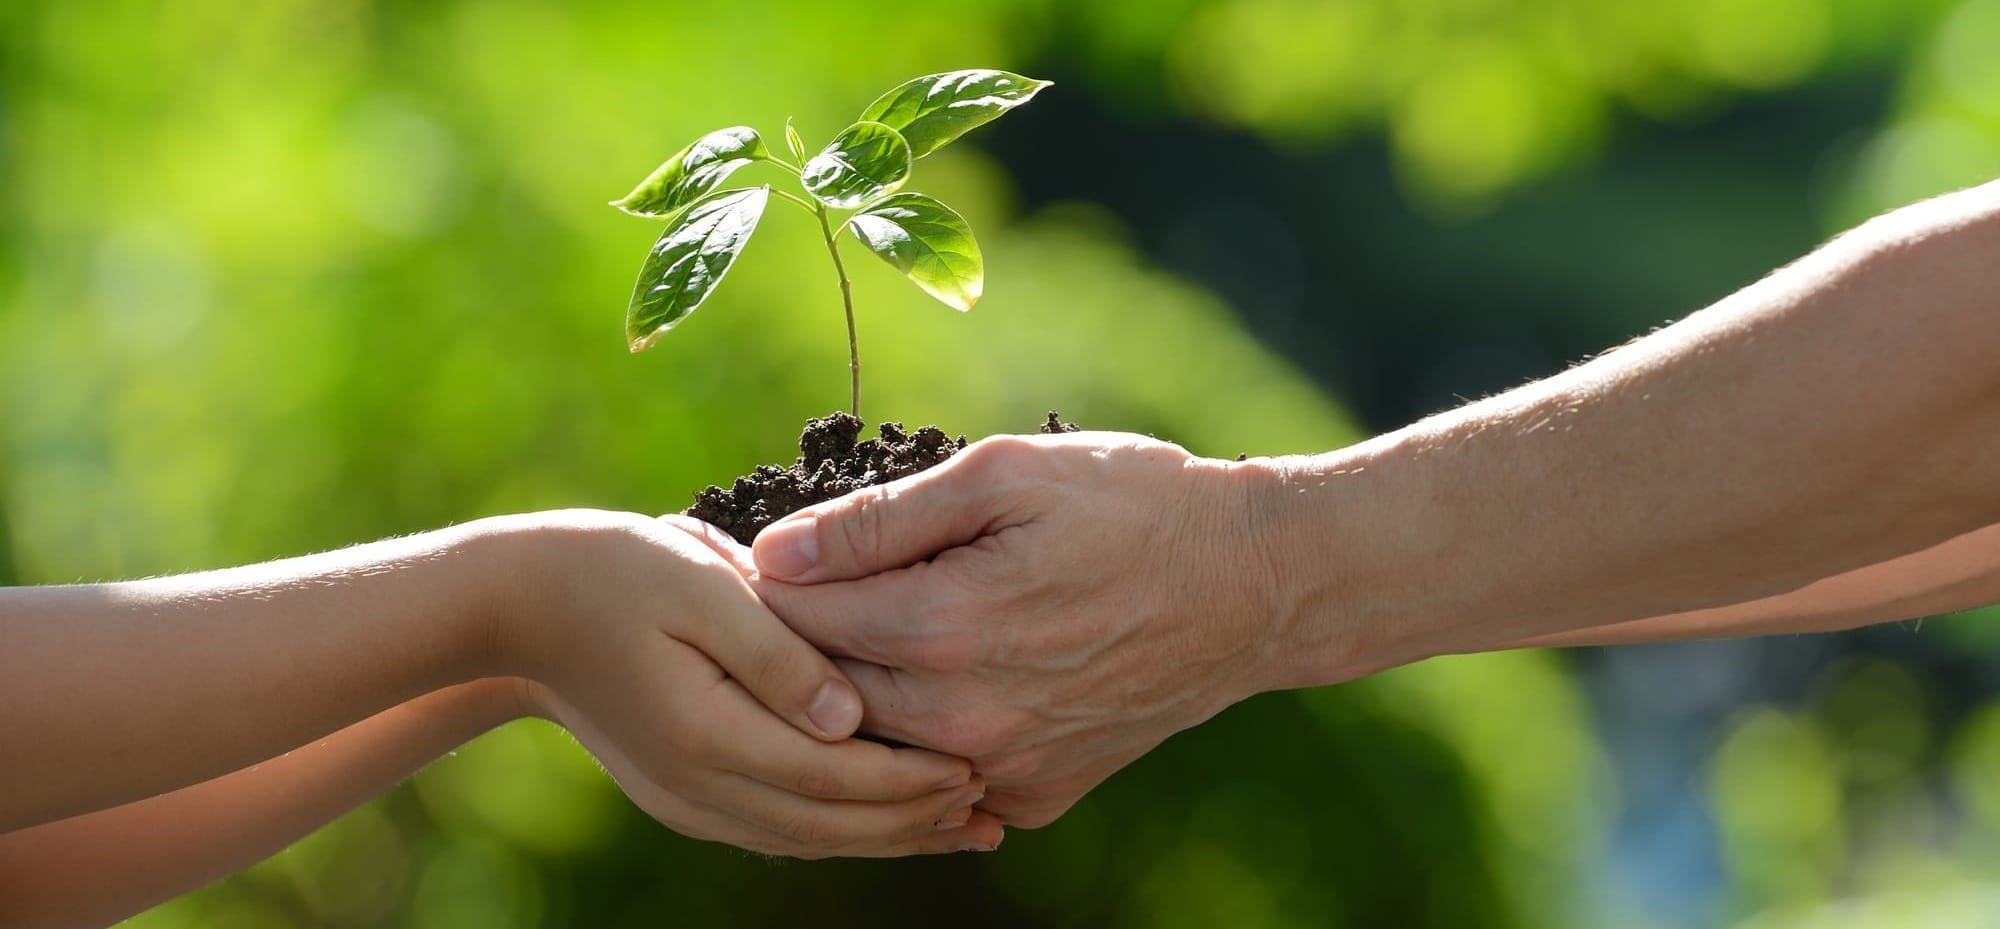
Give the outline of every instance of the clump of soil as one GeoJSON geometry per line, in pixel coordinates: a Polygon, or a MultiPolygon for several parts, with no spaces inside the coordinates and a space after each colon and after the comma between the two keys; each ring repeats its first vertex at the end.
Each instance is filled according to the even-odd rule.
{"type": "MultiPolygon", "coordinates": [[[[880,424],[878,438],[859,439],[865,423],[851,415],[837,412],[808,422],[800,438],[801,457],[788,467],[764,465],[735,480],[729,488],[711,486],[695,494],[695,503],[684,513],[722,529],[747,546],[764,527],[797,510],[873,485],[889,482],[939,465],[968,444],[963,434],[954,439],[932,424],[910,432],[894,421],[880,424]]],[[[1052,410],[1040,428],[1041,433],[1075,432],[1079,430],[1052,410]]]]}

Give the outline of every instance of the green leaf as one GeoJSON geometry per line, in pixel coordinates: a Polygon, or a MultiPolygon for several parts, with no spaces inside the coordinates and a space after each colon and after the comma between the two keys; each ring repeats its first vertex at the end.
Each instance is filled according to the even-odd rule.
{"type": "Polygon", "coordinates": [[[728,191],[697,202],[672,223],[654,245],[641,270],[628,308],[627,335],[631,351],[641,352],[697,308],[715,289],[744,247],[756,227],[768,201],[770,190],[768,186],[728,191]]]}
{"type": "Polygon", "coordinates": [[[848,223],[858,241],[940,301],[959,310],[970,310],[983,293],[983,258],[969,226],[957,212],[935,199],[919,193],[904,193],[890,197],[852,216],[848,223]]]}
{"type": "Polygon", "coordinates": [[[630,214],[650,218],[667,218],[715,190],[736,170],[754,161],[768,159],[769,155],[760,136],[751,127],[737,126],[708,133],[671,157],[626,196],[610,204],[630,214]]]}
{"type": "Polygon", "coordinates": [[[876,122],[862,121],[847,127],[822,150],[803,166],[802,181],[807,191],[824,204],[837,208],[853,208],[892,193],[908,179],[912,162],[911,150],[901,135],[888,126],[876,122]]]}
{"type": "Polygon", "coordinates": [[[792,119],[788,117],[785,126],[785,134],[787,145],[796,161],[802,164],[806,158],[806,151],[804,143],[793,125],[792,119]]]}
{"type": "Polygon", "coordinates": [[[1053,83],[999,70],[973,69],[929,75],[906,82],[879,97],[864,110],[860,119],[880,122],[902,133],[916,158],[927,155],[966,133],[1032,98],[1041,89],[1053,83]]]}

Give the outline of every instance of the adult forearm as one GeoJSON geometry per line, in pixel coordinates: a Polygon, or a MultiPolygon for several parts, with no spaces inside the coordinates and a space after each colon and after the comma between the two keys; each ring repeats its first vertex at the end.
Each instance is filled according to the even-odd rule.
{"type": "Polygon", "coordinates": [[[2000,332],[2000,184],[1991,184],[1878,219],[1706,311],[1575,369],[1335,454],[1265,463],[1258,532],[1267,538],[1295,666],[1279,670],[1277,685],[1317,683],[1432,654],[1478,650],[1576,629],[1749,601],[1928,547],[2000,520],[2000,332]]]}
{"type": "Polygon", "coordinates": [[[482,676],[486,602],[499,587],[498,568],[468,554],[482,536],[476,528],[448,530],[251,567],[130,583],[0,590],[0,758],[0,831],[96,810],[206,780],[272,756],[429,691],[482,676]]]}
{"type": "Polygon", "coordinates": [[[104,926],[251,865],[396,784],[427,763],[490,728],[524,714],[520,681],[493,678],[452,686],[392,708],[276,758],[170,793],[0,835],[0,922],[12,927],[104,926]]]}

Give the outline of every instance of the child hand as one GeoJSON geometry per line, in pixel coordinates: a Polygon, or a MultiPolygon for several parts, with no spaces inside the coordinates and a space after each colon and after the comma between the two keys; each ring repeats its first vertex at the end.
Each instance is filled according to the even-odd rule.
{"type": "Polygon", "coordinates": [[[564,725],[602,762],[634,802],[667,826],[691,836],[794,857],[879,856],[989,849],[1001,840],[998,820],[973,808],[984,788],[963,759],[850,738],[862,715],[857,693],[832,663],[765,609],[732,563],[672,521],[615,512],[567,511],[510,518],[495,536],[506,547],[501,588],[509,593],[494,615],[494,657],[503,672],[527,677],[535,712],[564,725]]]}

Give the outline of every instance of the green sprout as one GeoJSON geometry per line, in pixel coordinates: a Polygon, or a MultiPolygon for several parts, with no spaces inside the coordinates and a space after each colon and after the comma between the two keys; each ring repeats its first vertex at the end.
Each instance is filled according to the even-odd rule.
{"type": "Polygon", "coordinates": [[[613,206],[629,214],[668,222],[644,262],[627,311],[627,338],[633,353],[647,349],[709,297],[744,248],[773,193],[816,217],[838,280],[846,317],[851,379],[851,413],[860,416],[860,368],[851,285],[838,248],[843,230],[943,304],[968,311],[983,292],[983,260],[970,228],[957,212],[929,195],[901,191],[915,161],[1028,100],[1050,83],[999,70],[973,69],[929,75],[902,84],[872,102],[855,121],[812,157],[788,118],[784,133],[792,161],[773,153],[754,129],[740,125],[708,133],[674,155],[613,206]],[[734,172],[756,161],[775,165],[795,175],[804,196],[770,186],[719,189],[734,172]],[[836,225],[829,210],[852,211],[836,225]]]}

